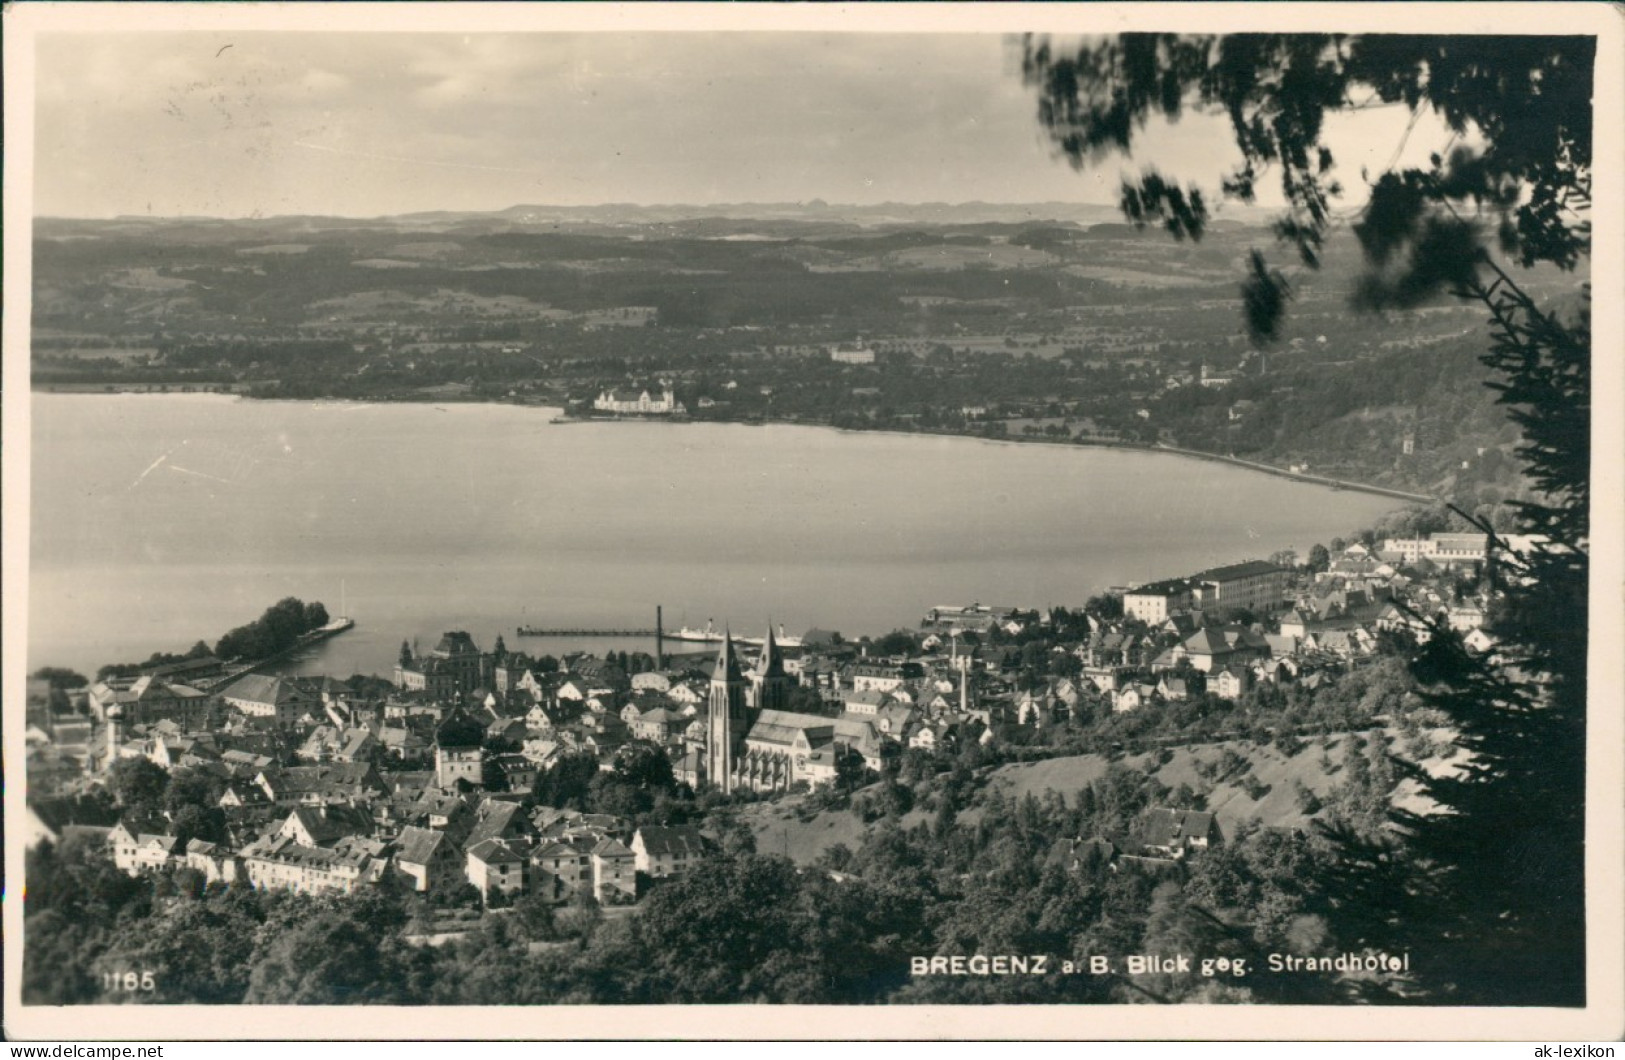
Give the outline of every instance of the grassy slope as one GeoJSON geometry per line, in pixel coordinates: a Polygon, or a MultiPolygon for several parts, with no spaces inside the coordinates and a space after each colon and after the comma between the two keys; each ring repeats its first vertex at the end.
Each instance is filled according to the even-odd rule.
{"type": "MultiPolygon", "coordinates": [[[[1242,821],[1257,816],[1266,827],[1302,827],[1308,820],[1297,805],[1295,779],[1322,797],[1342,782],[1343,763],[1353,741],[1349,734],[1306,741],[1303,749],[1289,758],[1274,747],[1240,741],[1176,748],[1168,762],[1156,767],[1149,755],[1126,756],[1121,762],[1130,769],[1152,772],[1162,783],[1174,789],[1184,782],[1200,790],[1204,783],[1195,768],[1199,762],[1216,762],[1228,747],[1247,760],[1252,774],[1270,789],[1261,799],[1253,800],[1233,777],[1215,784],[1207,800],[1225,834],[1232,834],[1242,821]],[[1319,760],[1324,749],[1331,769],[1323,769],[1319,760]]],[[[742,817],[755,831],[759,852],[786,855],[799,864],[810,863],[826,848],[840,842],[856,851],[868,829],[848,810],[823,812],[803,823],[792,812],[799,798],[751,806],[742,817]]],[[[1091,754],[1001,766],[987,778],[988,789],[1019,797],[1052,789],[1073,797],[1076,792],[1104,774],[1109,763],[1104,756],[1091,754]]],[[[1410,782],[1403,782],[1395,792],[1394,803],[1422,813],[1427,807],[1410,782]]],[[[984,810],[980,804],[961,812],[961,823],[974,823],[984,810]]],[[[929,813],[917,809],[902,820],[906,828],[927,820],[929,813]]],[[[1423,764],[1433,773],[1450,767],[1450,760],[1430,759],[1423,764]]],[[[1365,733],[1369,742],[1383,730],[1365,733]]]]}
{"type": "Polygon", "coordinates": [[[801,801],[798,796],[775,802],[752,806],[742,816],[755,833],[758,851],[763,854],[786,855],[798,864],[809,864],[825,849],[840,843],[855,851],[862,845],[864,836],[868,828],[849,810],[822,812],[808,822],[799,821],[793,814],[793,808],[801,801]]]}

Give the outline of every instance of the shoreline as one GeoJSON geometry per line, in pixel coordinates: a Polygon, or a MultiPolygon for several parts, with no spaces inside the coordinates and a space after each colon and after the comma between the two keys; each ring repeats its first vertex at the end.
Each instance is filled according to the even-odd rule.
{"type": "Polygon", "coordinates": [[[251,674],[259,674],[267,668],[275,666],[303,651],[321,644],[355,628],[356,624],[352,618],[341,616],[325,625],[301,635],[296,643],[272,655],[253,661],[209,684],[206,690],[210,695],[216,695],[230,688],[251,674]]]}
{"type": "Polygon", "coordinates": [[[1268,474],[1292,481],[1344,491],[1364,493],[1414,503],[1430,504],[1438,502],[1433,496],[1368,483],[1296,472],[1289,469],[1227,455],[1158,444],[1154,445],[1102,440],[1059,440],[1046,438],[992,437],[974,433],[946,430],[900,430],[893,428],[857,429],[810,422],[785,420],[675,419],[658,416],[573,417],[562,413],[549,423],[561,425],[595,423],[629,422],[642,424],[657,423],[673,425],[722,424],[750,427],[783,426],[830,430],[849,435],[881,435],[897,437],[933,437],[962,439],[995,445],[1098,449],[1172,455],[1222,463],[1268,474]]]}
{"type": "Polygon", "coordinates": [[[1228,455],[1159,444],[1146,444],[1116,441],[1009,437],[997,438],[964,431],[941,430],[857,429],[813,422],[773,419],[753,420],[635,415],[575,416],[559,405],[432,396],[417,398],[382,397],[370,398],[266,398],[233,391],[176,390],[160,391],[133,388],[87,389],[94,384],[85,384],[86,389],[57,389],[53,386],[32,385],[29,392],[65,395],[133,395],[226,397],[249,401],[347,405],[501,405],[553,413],[549,425],[629,423],[670,425],[725,424],[748,427],[783,426],[829,430],[852,435],[874,434],[901,437],[931,437],[958,438],[993,444],[1023,446],[1042,445],[1060,448],[1090,448],[1155,454],[1159,453],[1227,464],[1289,480],[1339,491],[1359,492],[1415,504],[1434,504],[1438,499],[1429,495],[1352,480],[1295,472],[1290,469],[1228,455]]]}

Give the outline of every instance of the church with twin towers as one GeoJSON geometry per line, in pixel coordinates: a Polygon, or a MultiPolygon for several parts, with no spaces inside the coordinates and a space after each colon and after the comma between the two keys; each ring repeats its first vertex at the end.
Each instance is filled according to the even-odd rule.
{"type": "Polygon", "coordinates": [[[783,655],[770,627],[757,661],[746,671],[731,633],[725,634],[710,681],[704,781],[724,792],[747,790],[762,792],[786,791],[800,783],[819,788],[836,782],[837,759],[845,749],[858,752],[868,764],[878,765],[879,735],[869,722],[787,711],[794,679],[786,671],[783,655]]]}

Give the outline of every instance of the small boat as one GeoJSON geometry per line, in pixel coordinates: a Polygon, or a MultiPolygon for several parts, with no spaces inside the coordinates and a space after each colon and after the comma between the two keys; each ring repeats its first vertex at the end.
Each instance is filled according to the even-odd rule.
{"type": "Polygon", "coordinates": [[[721,642],[724,638],[724,632],[715,630],[713,622],[708,620],[706,628],[701,629],[685,626],[674,632],[665,633],[665,636],[676,641],[697,642],[721,642]]]}
{"type": "MultiPolygon", "coordinates": [[[[685,626],[673,632],[663,633],[666,639],[682,642],[709,643],[722,643],[726,634],[722,631],[715,630],[713,621],[708,620],[707,625],[703,630],[685,626]]],[[[801,638],[785,635],[782,624],[775,636],[775,642],[781,647],[800,647],[802,643],[801,638]]],[[[731,638],[737,643],[746,645],[759,646],[765,644],[765,638],[735,635],[731,638]]]]}

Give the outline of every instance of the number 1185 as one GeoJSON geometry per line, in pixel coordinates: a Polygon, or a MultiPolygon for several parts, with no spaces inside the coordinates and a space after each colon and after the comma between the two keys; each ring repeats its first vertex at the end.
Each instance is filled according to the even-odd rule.
{"type": "Polygon", "coordinates": [[[150,970],[137,971],[104,971],[101,977],[103,991],[110,993],[123,992],[127,993],[140,992],[152,992],[156,985],[154,972],[150,970]]]}

